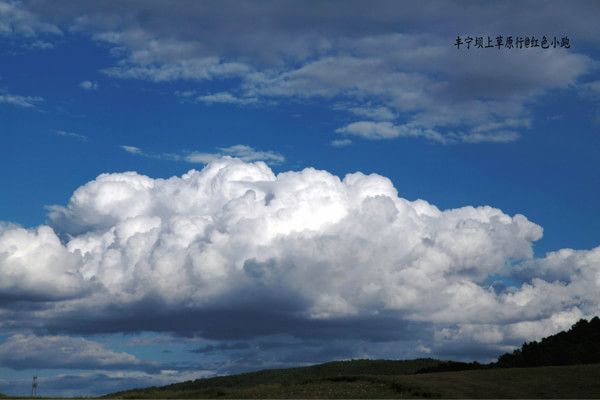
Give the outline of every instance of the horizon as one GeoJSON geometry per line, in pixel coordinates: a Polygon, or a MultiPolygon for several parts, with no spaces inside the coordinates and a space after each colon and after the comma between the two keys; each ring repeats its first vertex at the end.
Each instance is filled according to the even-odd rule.
{"type": "Polygon", "coordinates": [[[0,197],[0,394],[30,394],[32,376],[39,376],[42,396],[93,396],[127,389],[268,368],[291,367],[352,358],[393,359],[431,358],[483,362],[600,314],[600,69],[600,3],[544,1],[485,3],[467,1],[377,2],[236,1],[128,1],[0,0],[0,178],[4,185],[0,197]]]}

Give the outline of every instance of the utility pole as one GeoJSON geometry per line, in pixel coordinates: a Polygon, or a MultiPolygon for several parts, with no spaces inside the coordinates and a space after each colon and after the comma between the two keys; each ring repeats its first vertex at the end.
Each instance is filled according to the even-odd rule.
{"type": "Polygon", "coordinates": [[[33,376],[32,387],[31,395],[32,397],[36,397],[37,395],[38,382],[37,379],[38,378],[37,376],[33,376]]]}

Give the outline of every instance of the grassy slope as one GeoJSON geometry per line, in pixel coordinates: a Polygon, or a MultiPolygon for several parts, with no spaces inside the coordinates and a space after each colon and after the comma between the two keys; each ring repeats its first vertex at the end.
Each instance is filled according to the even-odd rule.
{"type": "Polygon", "coordinates": [[[415,385],[426,392],[445,398],[558,398],[600,398],[600,364],[542,367],[480,370],[439,373],[398,377],[397,384],[415,385]]]}
{"type": "Polygon", "coordinates": [[[277,370],[270,370],[232,376],[199,380],[157,388],[149,388],[118,393],[107,396],[118,398],[401,398],[429,397],[452,398],[600,398],[600,364],[553,367],[494,369],[422,374],[411,374],[420,368],[438,362],[434,360],[395,361],[376,361],[358,360],[349,362],[329,363],[311,367],[277,370]]]}
{"type": "Polygon", "coordinates": [[[394,376],[414,373],[423,368],[439,365],[440,361],[432,359],[418,359],[416,360],[359,360],[332,362],[307,367],[265,370],[235,375],[189,381],[165,386],[140,389],[112,394],[106,397],[125,397],[129,398],[160,397],[215,397],[217,393],[246,391],[254,393],[257,387],[269,386],[269,390],[275,390],[275,387],[284,387],[288,389],[294,386],[306,386],[307,382],[311,384],[316,383],[321,387],[321,381],[325,378],[336,379],[340,377],[369,375],[376,376],[394,376]]]}

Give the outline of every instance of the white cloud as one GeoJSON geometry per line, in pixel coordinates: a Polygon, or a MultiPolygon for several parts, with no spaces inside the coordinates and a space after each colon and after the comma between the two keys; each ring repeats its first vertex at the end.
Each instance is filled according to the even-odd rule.
{"type": "Polygon", "coordinates": [[[92,282],[86,282],[80,273],[80,257],[68,251],[53,230],[47,226],[43,226],[33,229],[25,229],[10,225],[0,224],[0,297],[7,301],[14,300],[34,301],[57,300],[77,297],[88,291],[92,282]]]}
{"type": "Polygon", "coordinates": [[[96,342],[81,338],[66,336],[38,336],[27,334],[16,334],[9,337],[0,344],[0,365],[14,369],[29,369],[33,368],[40,369],[54,368],[67,369],[142,369],[151,365],[140,360],[134,356],[126,353],[113,351],[96,342]]]}
{"type": "Polygon", "coordinates": [[[42,102],[43,98],[36,96],[28,96],[14,95],[0,92],[0,103],[3,103],[21,107],[28,108],[35,108],[37,103],[42,102]]]}
{"type": "Polygon", "coordinates": [[[72,132],[68,132],[63,130],[57,130],[56,133],[57,135],[82,141],[87,141],[88,137],[87,136],[72,132]]]}
{"type": "MultiPolygon", "coordinates": [[[[389,341],[398,333],[398,320],[431,325],[438,333],[431,343],[423,339],[423,345],[440,353],[462,340],[499,350],[514,346],[526,332],[540,333],[564,325],[581,316],[590,316],[600,311],[599,290],[600,250],[562,251],[534,260],[531,245],[542,236],[542,229],[521,215],[510,216],[493,207],[466,207],[444,211],[422,200],[409,201],[400,197],[389,180],[379,175],[349,174],[343,180],[325,171],[310,169],[276,175],[262,162],[252,164],[229,158],[213,161],[202,170],[167,179],[153,179],[133,172],[102,175],[76,190],[66,207],[53,206],[49,216],[53,229],[45,226],[30,230],[6,225],[0,236],[0,269],[3,299],[50,302],[60,296],[55,306],[37,312],[35,321],[24,321],[5,304],[2,326],[42,326],[74,331],[149,330],[145,309],[152,308],[152,329],[169,331],[192,330],[217,338],[233,330],[247,336],[280,332],[283,317],[291,335],[309,335],[319,336],[319,325],[341,319],[365,325],[364,319],[389,324],[389,341]],[[526,276],[524,283],[498,291],[488,282],[491,276],[526,276]],[[223,308],[227,315],[255,315],[261,327],[244,320],[243,326],[220,315],[223,308]],[[55,231],[68,240],[62,245],[55,231]]],[[[359,334],[372,335],[372,329],[359,334]]]]}
{"type": "Polygon", "coordinates": [[[80,81],[79,87],[85,90],[96,90],[98,89],[98,85],[97,82],[89,81],[90,80],[85,80],[81,82],[80,81]]]}

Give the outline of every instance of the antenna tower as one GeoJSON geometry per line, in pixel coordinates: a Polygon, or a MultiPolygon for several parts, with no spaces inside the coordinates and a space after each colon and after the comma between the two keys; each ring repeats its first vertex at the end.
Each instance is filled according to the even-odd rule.
{"type": "Polygon", "coordinates": [[[37,376],[33,376],[32,387],[31,395],[32,397],[36,397],[37,395],[38,382],[37,379],[38,378],[37,376]]]}

